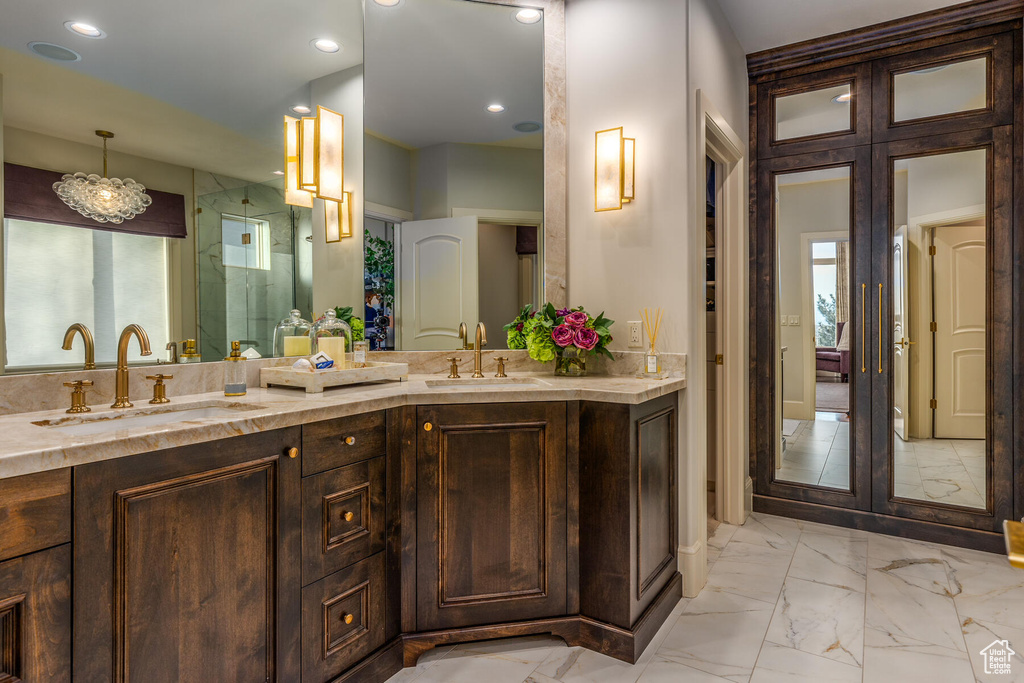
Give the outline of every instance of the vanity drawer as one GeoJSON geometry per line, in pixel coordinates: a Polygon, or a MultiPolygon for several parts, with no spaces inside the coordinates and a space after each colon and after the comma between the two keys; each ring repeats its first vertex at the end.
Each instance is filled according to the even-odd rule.
{"type": "Polygon", "coordinates": [[[385,412],[380,411],[304,425],[302,429],[303,477],[385,454],[386,446],[385,412]]]}
{"type": "Polygon", "coordinates": [[[385,640],[385,565],[384,552],[373,556],[304,588],[302,594],[302,682],[323,683],[332,679],[384,644],[385,640]]]}
{"type": "Polygon", "coordinates": [[[71,468],[65,468],[0,480],[0,561],[69,542],[71,538],[71,468]]]}
{"type": "Polygon", "coordinates": [[[308,584],[384,549],[385,543],[385,457],[375,458],[305,478],[302,482],[302,498],[303,502],[302,525],[303,585],[308,584]]]}

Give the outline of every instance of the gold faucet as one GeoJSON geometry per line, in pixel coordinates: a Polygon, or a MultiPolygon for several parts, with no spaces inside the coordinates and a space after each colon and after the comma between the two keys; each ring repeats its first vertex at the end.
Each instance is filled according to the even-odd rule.
{"type": "Polygon", "coordinates": [[[81,323],[74,323],[66,330],[62,347],[65,350],[72,350],[72,343],[76,333],[81,333],[85,347],[85,360],[84,369],[87,370],[95,369],[95,362],[94,339],[92,334],[88,327],[81,323]]]}
{"type": "Polygon", "coordinates": [[[115,408],[129,408],[133,406],[129,398],[129,375],[127,361],[128,346],[132,335],[136,336],[139,341],[142,356],[152,355],[148,336],[144,329],[137,324],[129,324],[122,332],[119,338],[117,351],[116,390],[115,401],[110,407],[115,408]]]}
{"type": "Polygon", "coordinates": [[[459,337],[462,342],[461,350],[468,350],[473,348],[471,344],[469,344],[468,339],[468,329],[465,323],[461,321],[459,331],[459,337]]]}
{"type": "Polygon", "coordinates": [[[482,347],[487,344],[486,335],[486,329],[483,322],[478,322],[475,338],[474,357],[474,372],[471,378],[483,378],[482,367],[482,347]]]}

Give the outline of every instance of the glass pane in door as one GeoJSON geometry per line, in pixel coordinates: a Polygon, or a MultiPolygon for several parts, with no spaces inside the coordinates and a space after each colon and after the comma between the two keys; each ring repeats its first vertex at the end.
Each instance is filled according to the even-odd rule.
{"type": "Polygon", "coordinates": [[[774,476],[776,481],[850,491],[851,471],[851,383],[853,376],[854,309],[860,299],[852,290],[851,207],[851,167],[843,166],[775,175],[777,260],[778,265],[776,303],[778,313],[776,358],[778,434],[774,476]]]}
{"type": "Polygon", "coordinates": [[[893,121],[898,122],[940,116],[969,111],[984,110],[988,105],[988,57],[978,57],[973,59],[924,68],[893,75],[893,121]]]}
{"type": "Polygon", "coordinates": [[[892,347],[890,354],[892,375],[893,481],[895,497],[985,510],[987,501],[986,405],[987,297],[986,193],[987,153],[984,149],[899,159],[894,162],[891,246],[892,347]]]}
{"type": "Polygon", "coordinates": [[[852,98],[852,84],[847,83],[839,85],[790,95],[774,97],[775,125],[775,140],[788,140],[830,133],[848,131],[852,130],[851,104],[852,98]]]}

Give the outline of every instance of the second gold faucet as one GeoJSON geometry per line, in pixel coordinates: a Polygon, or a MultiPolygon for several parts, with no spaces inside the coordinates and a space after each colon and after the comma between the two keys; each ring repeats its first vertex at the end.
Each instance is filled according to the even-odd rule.
{"type": "Polygon", "coordinates": [[[138,339],[142,356],[151,355],[150,342],[147,334],[141,326],[133,323],[124,328],[119,338],[117,352],[116,385],[115,401],[110,407],[115,408],[128,408],[133,407],[129,397],[129,376],[127,360],[128,346],[133,335],[138,339]]]}

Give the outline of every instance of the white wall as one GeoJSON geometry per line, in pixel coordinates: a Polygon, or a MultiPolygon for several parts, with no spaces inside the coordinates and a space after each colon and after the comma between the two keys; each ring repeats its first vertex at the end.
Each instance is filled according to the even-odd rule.
{"type": "Polygon", "coordinates": [[[696,254],[696,239],[691,204],[704,198],[692,196],[692,173],[704,171],[694,167],[696,88],[704,90],[743,141],[747,136],[747,85],[744,54],[713,0],[566,0],[569,157],[568,200],[569,304],[605,312],[618,323],[613,348],[625,349],[625,321],[638,320],[640,307],[664,307],[665,317],[658,344],[663,352],[687,352],[690,370],[681,408],[681,486],[680,549],[700,547],[706,534],[693,510],[705,487],[705,380],[701,377],[704,360],[703,245],[696,254]],[[636,138],[636,200],[619,211],[594,212],[594,134],[598,130],[622,125],[626,135],[636,138]]]}
{"type": "Polygon", "coordinates": [[[330,244],[326,243],[322,202],[315,202],[313,212],[313,309],[319,316],[325,309],[341,306],[352,306],[358,311],[363,302],[363,250],[362,241],[364,205],[363,186],[363,73],[360,65],[312,81],[310,87],[312,106],[321,105],[344,115],[344,151],[345,189],[352,192],[352,237],[330,244]]]}
{"type": "Polygon", "coordinates": [[[367,133],[364,137],[364,166],[365,176],[364,191],[366,202],[372,203],[409,212],[413,212],[413,151],[367,133]]]}
{"type": "Polygon", "coordinates": [[[479,302],[480,320],[485,323],[488,339],[488,349],[497,350],[507,348],[507,339],[502,327],[519,314],[519,258],[516,252],[516,226],[494,225],[481,223],[478,230],[479,282],[479,302]]]}

